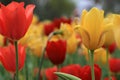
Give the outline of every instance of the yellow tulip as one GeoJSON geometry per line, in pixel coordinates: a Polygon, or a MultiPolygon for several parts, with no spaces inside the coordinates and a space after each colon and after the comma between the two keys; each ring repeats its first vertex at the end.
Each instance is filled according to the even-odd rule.
{"type": "Polygon", "coordinates": [[[74,54],[77,48],[78,42],[78,41],[76,37],[76,36],[75,32],[68,40],[67,38],[67,53],[72,54],[73,52],[74,54]]]}
{"type": "MultiPolygon", "coordinates": [[[[105,35],[105,41],[104,45],[107,47],[113,43],[115,42],[114,33],[114,27],[116,26],[112,25],[109,27],[112,28],[112,29],[108,31],[105,35]]],[[[108,14],[106,18],[104,20],[105,25],[106,24],[110,23],[113,24],[113,22],[114,14],[108,14]]]]}
{"type": "Polygon", "coordinates": [[[95,55],[94,60],[96,62],[102,62],[104,65],[107,61],[107,57],[105,56],[107,56],[106,49],[102,48],[98,48],[100,49],[96,49],[94,53],[94,57],[95,55]]]}
{"type": "Polygon", "coordinates": [[[42,32],[43,34],[43,24],[39,23],[40,24],[35,24],[37,25],[33,24],[31,25],[28,31],[25,36],[21,39],[20,38],[19,43],[22,43],[20,44],[25,45],[30,48],[33,54],[34,55],[38,57],[40,57],[42,53],[42,49],[45,44],[46,39],[47,38],[43,37],[42,32]]]}
{"type": "Polygon", "coordinates": [[[37,15],[34,15],[33,17],[32,24],[37,24],[39,21],[39,19],[37,15]]]}
{"type": "Polygon", "coordinates": [[[113,22],[115,27],[114,33],[115,35],[115,40],[118,48],[120,49],[120,15],[115,15],[114,18],[113,22]]]}
{"type": "Polygon", "coordinates": [[[38,56],[36,57],[40,57],[42,53],[43,48],[45,44],[46,38],[45,40],[38,38],[35,39],[30,41],[29,40],[28,46],[31,50],[33,55],[38,56]]]}
{"type": "MultiPolygon", "coordinates": [[[[100,49],[96,49],[94,52],[94,62],[96,63],[100,63],[105,64],[107,61],[106,57],[107,55],[106,50],[103,48],[98,48],[100,49]]],[[[87,61],[89,61],[89,55],[88,50],[83,44],[82,46],[83,54],[84,54],[87,61]]],[[[109,56],[110,58],[110,55],[109,56]]]]}
{"type": "Polygon", "coordinates": [[[105,41],[105,33],[108,29],[108,24],[104,24],[104,11],[102,10],[100,10],[96,8],[92,8],[88,13],[86,10],[83,10],[80,21],[80,24],[78,25],[76,25],[80,27],[79,30],[82,40],[83,43],[86,47],[87,48],[91,50],[94,50],[101,47],[101,45],[102,47],[105,41]]]}
{"type": "Polygon", "coordinates": [[[60,29],[63,33],[63,37],[64,39],[68,39],[73,33],[74,31],[71,25],[66,23],[62,23],[60,27],[60,29]]]}

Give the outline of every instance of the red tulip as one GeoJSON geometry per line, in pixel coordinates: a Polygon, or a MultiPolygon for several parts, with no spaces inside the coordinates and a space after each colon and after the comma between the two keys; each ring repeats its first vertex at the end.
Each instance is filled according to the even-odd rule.
{"type": "Polygon", "coordinates": [[[48,23],[50,24],[45,24],[44,27],[44,31],[45,35],[49,35],[50,33],[54,31],[55,27],[54,23],[48,23]]]}
{"type": "Polygon", "coordinates": [[[114,52],[116,48],[116,44],[114,43],[112,43],[108,48],[109,52],[112,53],[114,52]]]}
{"type": "Polygon", "coordinates": [[[45,71],[45,73],[47,80],[57,80],[57,76],[53,73],[56,72],[57,72],[58,68],[57,70],[57,67],[54,67],[52,68],[47,68],[45,71]]]}
{"type": "Polygon", "coordinates": [[[60,71],[61,72],[70,74],[76,76],[80,78],[81,66],[78,64],[72,64],[61,68],[60,71]]]}
{"type": "Polygon", "coordinates": [[[55,18],[53,21],[55,25],[55,27],[59,29],[60,27],[61,22],[62,23],[66,23],[71,24],[72,20],[71,22],[71,19],[68,19],[64,17],[60,17],[62,18],[55,18]]]}
{"type": "Polygon", "coordinates": [[[66,41],[64,40],[59,40],[57,41],[48,41],[46,49],[47,55],[50,60],[52,63],[57,65],[63,63],[64,59],[65,59],[66,51],[66,41]]]}
{"type": "MultiPolygon", "coordinates": [[[[7,71],[15,73],[16,71],[16,54],[14,45],[11,44],[6,47],[0,47],[0,60],[2,63],[4,67],[7,71]]],[[[21,70],[23,68],[25,61],[26,56],[25,51],[25,47],[24,47],[20,45],[18,45],[18,49],[19,63],[19,70],[21,70]]]]}
{"type": "MultiPolygon", "coordinates": [[[[111,80],[118,80],[114,77],[113,76],[111,80]]],[[[104,80],[109,80],[108,76],[107,78],[104,78],[104,80]]]]}
{"type": "Polygon", "coordinates": [[[68,19],[64,17],[61,17],[60,19],[62,23],[66,23],[71,24],[72,20],[71,22],[71,19],[68,19]]]}
{"type": "Polygon", "coordinates": [[[116,58],[111,58],[109,61],[110,69],[111,71],[116,73],[119,72],[120,72],[120,59],[116,58]]]}
{"type": "Polygon", "coordinates": [[[26,32],[29,27],[29,26],[31,23],[33,15],[33,9],[36,7],[33,5],[28,5],[25,10],[24,6],[24,2],[18,3],[19,2],[14,2],[14,1],[12,2],[6,6],[5,6],[1,4],[0,3],[1,8],[0,9],[0,33],[8,38],[12,39],[13,40],[18,40],[24,36],[26,32]]]}
{"type": "MultiPolygon", "coordinates": [[[[91,73],[91,67],[88,65],[87,65],[83,67],[80,73],[81,79],[84,80],[92,80],[91,73]]],[[[95,64],[94,67],[95,79],[96,80],[101,80],[101,72],[102,74],[101,70],[98,65],[95,64]]]]}

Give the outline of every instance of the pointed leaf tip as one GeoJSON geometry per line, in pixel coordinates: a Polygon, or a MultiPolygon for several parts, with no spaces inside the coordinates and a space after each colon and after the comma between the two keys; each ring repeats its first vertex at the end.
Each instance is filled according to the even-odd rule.
{"type": "Polygon", "coordinates": [[[77,77],[70,74],[59,72],[54,72],[57,76],[64,80],[81,80],[81,79],[77,77]]]}

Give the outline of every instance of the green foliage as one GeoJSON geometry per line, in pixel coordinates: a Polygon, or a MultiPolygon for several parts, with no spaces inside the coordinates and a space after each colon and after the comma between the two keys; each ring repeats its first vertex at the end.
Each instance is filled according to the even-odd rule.
{"type": "Polygon", "coordinates": [[[52,19],[56,17],[65,16],[70,16],[75,6],[74,5],[71,1],[70,3],[70,0],[49,0],[45,5],[40,7],[40,19],[52,19]]]}
{"type": "Polygon", "coordinates": [[[55,74],[63,80],[81,80],[81,79],[72,75],[60,72],[55,72],[55,74]]]}

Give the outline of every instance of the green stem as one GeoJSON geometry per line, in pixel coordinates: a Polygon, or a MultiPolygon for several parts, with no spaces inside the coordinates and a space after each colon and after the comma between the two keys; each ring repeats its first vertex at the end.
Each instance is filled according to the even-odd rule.
{"type": "Polygon", "coordinates": [[[18,54],[18,45],[17,41],[14,42],[16,54],[16,80],[19,80],[18,67],[18,63],[19,65],[18,61],[18,57],[19,59],[18,54]]]}
{"type": "Polygon", "coordinates": [[[46,47],[43,49],[42,55],[40,60],[39,69],[38,76],[38,80],[42,79],[41,78],[40,74],[42,66],[44,59],[46,47]]]}
{"type": "Polygon", "coordinates": [[[106,52],[107,56],[106,54],[107,62],[108,75],[108,79],[111,80],[111,77],[109,64],[109,54],[108,49],[107,47],[106,52]]]}
{"type": "Polygon", "coordinates": [[[29,80],[28,75],[28,55],[27,55],[29,51],[28,50],[30,49],[27,49],[26,59],[25,68],[26,80],[29,80]]]}
{"type": "MultiPolygon", "coordinates": [[[[42,79],[41,78],[40,74],[43,63],[45,54],[46,48],[46,46],[44,46],[42,53],[42,55],[40,59],[39,69],[38,76],[38,80],[42,79]]],[[[60,31],[55,32],[51,33],[48,37],[48,41],[47,39],[48,42],[52,37],[53,35],[62,34],[62,32],[60,31]]]]}
{"type": "Polygon", "coordinates": [[[14,80],[15,80],[15,76],[16,74],[14,72],[13,79],[14,80]]]}
{"type": "Polygon", "coordinates": [[[91,71],[92,80],[95,80],[94,69],[94,50],[89,50],[90,58],[91,71]]]}

